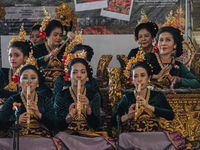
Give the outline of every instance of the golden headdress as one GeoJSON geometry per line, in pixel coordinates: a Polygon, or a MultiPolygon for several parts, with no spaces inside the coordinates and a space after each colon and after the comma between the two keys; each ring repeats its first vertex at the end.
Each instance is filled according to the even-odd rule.
{"type": "Polygon", "coordinates": [[[46,32],[45,31],[46,27],[51,20],[51,17],[50,12],[49,14],[47,10],[44,6],[42,9],[43,10],[46,17],[44,18],[41,24],[40,31],[39,29],[39,34],[40,38],[45,38],[46,36],[46,32]]]}
{"type": "Polygon", "coordinates": [[[77,37],[76,35],[76,38],[70,42],[70,44],[66,47],[63,57],[63,61],[64,59],[65,61],[66,57],[73,46],[78,44],[82,44],[84,41],[82,35],[82,29],[77,37]]]}
{"type": "MultiPolygon", "coordinates": [[[[136,57],[131,57],[131,58],[128,62],[126,66],[124,71],[123,71],[125,76],[128,78],[132,77],[131,76],[131,69],[133,65],[134,64],[139,61],[139,62],[143,62],[145,59],[145,55],[144,57],[145,53],[141,50],[137,52],[136,57]]],[[[151,64],[146,63],[151,67],[151,71],[153,72],[153,66],[152,68],[151,64]]]]}
{"type": "Polygon", "coordinates": [[[141,18],[137,25],[136,24],[135,33],[135,41],[139,40],[138,39],[138,36],[139,30],[143,28],[147,28],[148,26],[148,30],[149,29],[152,36],[155,37],[156,37],[156,35],[158,31],[158,26],[153,22],[149,20],[144,9],[142,9],[141,12],[141,18]]]}
{"type": "Polygon", "coordinates": [[[177,26],[176,18],[173,16],[173,11],[172,9],[168,15],[167,22],[165,24],[164,23],[162,27],[171,26],[172,27],[177,28],[181,31],[182,30],[180,26],[177,26]]]}
{"type": "Polygon", "coordinates": [[[26,36],[26,31],[24,29],[24,23],[22,23],[22,25],[20,29],[19,35],[18,36],[18,40],[16,37],[12,37],[12,39],[9,43],[8,49],[9,47],[13,42],[18,41],[26,42],[26,39],[25,41],[24,36],[26,36]]]}
{"type": "Polygon", "coordinates": [[[144,9],[142,9],[141,12],[141,17],[140,21],[139,21],[137,26],[143,23],[145,23],[149,22],[149,20],[144,9]]]}

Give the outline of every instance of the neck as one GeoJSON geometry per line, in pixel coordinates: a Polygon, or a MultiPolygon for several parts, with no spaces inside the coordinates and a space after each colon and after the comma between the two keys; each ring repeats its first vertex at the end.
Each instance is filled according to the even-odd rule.
{"type": "Polygon", "coordinates": [[[14,75],[17,69],[18,68],[12,68],[12,75],[14,75]]]}
{"type": "Polygon", "coordinates": [[[165,54],[167,55],[160,54],[160,58],[163,64],[164,63],[171,63],[172,57],[171,58],[171,53],[169,54],[165,54]]]}
{"type": "Polygon", "coordinates": [[[140,96],[144,98],[146,97],[147,88],[143,88],[145,89],[141,89],[140,96]]]}
{"type": "Polygon", "coordinates": [[[146,52],[151,52],[152,48],[153,50],[153,45],[151,45],[148,47],[142,49],[146,52]]]}
{"type": "Polygon", "coordinates": [[[50,41],[51,40],[47,40],[47,43],[51,51],[57,48],[57,46],[52,45],[50,41]]]}

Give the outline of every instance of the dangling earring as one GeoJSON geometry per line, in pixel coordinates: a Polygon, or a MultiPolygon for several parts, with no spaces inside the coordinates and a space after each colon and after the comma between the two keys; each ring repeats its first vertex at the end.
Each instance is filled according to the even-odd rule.
{"type": "Polygon", "coordinates": [[[89,78],[87,76],[86,81],[89,81],[89,78]]]}
{"type": "Polygon", "coordinates": [[[26,63],[26,59],[24,59],[24,63],[26,63]]]}
{"type": "Polygon", "coordinates": [[[174,45],[173,50],[176,50],[176,47],[178,46],[174,45]]]}
{"type": "Polygon", "coordinates": [[[132,81],[131,84],[134,84],[134,81],[132,81]]]}
{"type": "Polygon", "coordinates": [[[39,84],[37,84],[37,89],[39,86],[39,84]]]}
{"type": "Polygon", "coordinates": [[[71,81],[71,78],[69,76],[68,81],[71,81]]]}
{"type": "Polygon", "coordinates": [[[153,44],[154,40],[154,38],[152,41],[153,44]]]}
{"type": "Polygon", "coordinates": [[[48,37],[46,37],[46,40],[48,40],[48,37]]]}

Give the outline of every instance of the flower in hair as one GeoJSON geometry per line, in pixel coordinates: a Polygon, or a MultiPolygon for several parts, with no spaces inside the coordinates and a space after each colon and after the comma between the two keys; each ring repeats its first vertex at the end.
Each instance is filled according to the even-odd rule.
{"type": "Polygon", "coordinates": [[[135,41],[137,42],[138,39],[137,38],[135,34],[135,41]]]}
{"type": "Polygon", "coordinates": [[[65,75],[64,80],[67,81],[68,81],[69,76],[68,72],[65,72],[65,75]]]}
{"type": "Polygon", "coordinates": [[[19,83],[19,79],[20,79],[18,75],[16,73],[13,78],[13,82],[16,83],[20,84],[19,83]]]}
{"type": "Polygon", "coordinates": [[[39,31],[39,37],[41,38],[45,38],[46,36],[46,32],[44,31],[39,31]]]}

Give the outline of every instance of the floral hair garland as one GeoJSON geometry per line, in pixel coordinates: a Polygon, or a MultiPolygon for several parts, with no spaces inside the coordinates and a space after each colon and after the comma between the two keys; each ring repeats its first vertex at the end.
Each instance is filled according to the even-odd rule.
{"type": "Polygon", "coordinates": [[[44,18],[41,24],[41,26],[39,32],[39,37],[41,38],[45,38],[46,36],[46,32],[45,31],[46,27],[51,20],[51,17],[50,12],[49,14],[47,10],[44,6],[42,9],[46,17],[44,18]]]}

